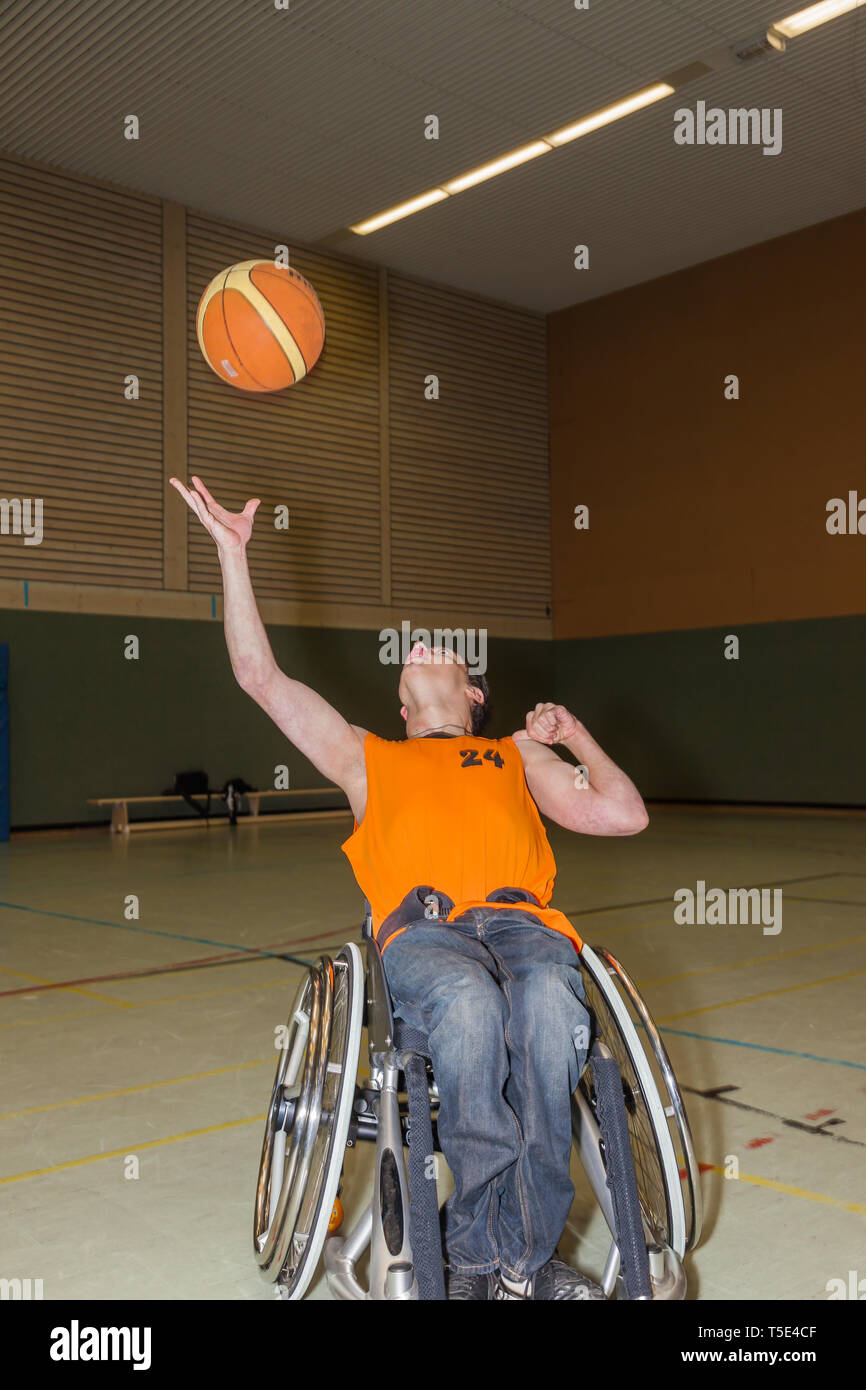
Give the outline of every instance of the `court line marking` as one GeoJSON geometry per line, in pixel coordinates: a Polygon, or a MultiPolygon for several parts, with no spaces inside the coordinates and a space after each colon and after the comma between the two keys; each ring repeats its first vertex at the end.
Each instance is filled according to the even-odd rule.
{"type": "Polygon", "coordinates": [[[741,1040],[700,1034],[686,1030],[663,1027],[658,1031],[665,1033],[684,1037],[768,1052],[829,1064],[833,1064],[856,1069],[866,1070],[866,1063],[862,1063],[783,1048],[741,1040]]]}
{"type": "MultiPolygon", "coordinates": [[[[38,1169],[0,1177],[0,1186],[56,1173],[111,1158],[134,1156],[142,1151],[184,1141],[266,1120],[265,1113],[259,1115],[153,1140],[146,1141],[110,1151],[86,1156],[38,1169]]],[[[829,1195],[753,1175],[741,1173],[736,1180],[771,1189],[785,1194],[831,1206],[858,1214],[866,1215],[866,1206],[855,1203],[845,1202],[829,1195]]],[[[724,1175],[724,1166],[713,1164],[700,1164],[703,1171],[724,1175]]]]}
{"type": "MultiPolygon", "coordinates": [[[[35,985],[21,987],[0,992],[0,998],[7,996],[12,996],[20,994],[34,994],[52,987],[51,983],[46,981],[44,977],[40,977],[23,971],[7,968],[1,973],[5,973],[37,982],[35,985]]],[[[70,986],[70,991],[87,997],[110,1001],[108,996],[103,995],[95,991],[70,986]]]]}
{"type": "MultiPolygon", "coordinates": [[[[0,1114],[0,1121],[17,1118],[33,1114],[50,1112],[61,1108],[134,1094],[165,1086],[185,1083],[194,1080],[207,1078],[231,1072],[270,1064],[274,1065],[279,1055],[276,1050],[269,1057],[186,1075],[154,1081],[120,1089],[73,1098],[16,1111],[0,1114]]],[[[358,1077],[366,1079],[369,1075],[369,1071],[359,1068],[358,1077]]]]}
{"type": "MultiPolygon", "coordinates": [[[[48,981],[30,991],[26,987],[0,991],[0,998],[11,997],[20,994],[45,992],[57,989],[64,989],[85,994],[91,993],[94,997],[112,1000],[112,996],[102,996],[90,991],[76,989],[77,985],[95,982],[109,982],[212,968],[221,965],[239,965],[272,958],[272,952],[282,943],[271,943],[268,947],[257,949],[256,953],[239,957],[233,952],[208,957],[196,958],[171,964],[111,973],[99,976],[83,977],[79,980],[48,981]]],[[[29,976],[19,970],[7,972],[36,980],[45,977],[29,976]]],[[[296,958],[279,955],[282,960],[296,958]]],[[[296,944],[288,941],[285,945],[296,944]]]]}
{"type": "MultiPolygon", "coordinates": [[[[600,929],[609,934],[631,932],[654,927],[679,927],[689,925],[676,923],[672,915],[663,919],[654,919],[611,926],[602,924],[600,929]]],[[[853,905],[866,907],[866,902],[856,903],[840,899],[821,899],[798,897],[789,894],[785,896],[791,901],[823,903],[829,905],[853,905]]],[[[569,918],[581,914],[571,911],[564,911],[564,915],[569,918]]],[[[584,938],[589,942],[589,928],[582,928],[584,938]]],[[[611,911],[619,909],[599,909],[598,911],[611,911]]],[[[673,898],[671,902],[673,907],[673,898]]]]}
{"type": "Polygon", "coordinates": [[[802,895],[797,895],[785,894],[789,901],[806,902],[811,902],[826,905],[845,905],[856,906],[862,908],[866,908],[866,900],[849,900],[841,898],[819,898],[802,895]]]}
{"type": "MultiPolygon", "coordinates": [[[[606,912],[626,910],[633,907],[649,906],[669,902],[673,905],[673,894],[662,897],[594,908],[570,909],[560,909],[567,917],[576,916],[589,916],[606,912]]],[[[843,877],[848,876],[840,871],[830,871],[825,873],[798,877],[784,880],[779,879],[772,883],[752,885],[753,887],[762,888],[782,887],[792,884],[816,881],[833,877],[843,877]]],[[[743,887],[740,883],[733,887],[743,887]]],[[[721,891],[728,892],[730,887],[721,891]]]]}
{"type": "Polygon", "coordinates": [[[129,1087],[67,1099],[25,1109],[0,1114],[0,1121],[14,1119],[29,1115],[50,1112],[61,1108],[99,1101],[142,1092],[153,1089],[221,1075],[239,1070],[265,1065],[269,1062],[276,1064],[278,1054],[276,1050],[272,1058],[259,1059],[186,1075],[164,1079],[129,1087]]]}
{"type": "Polygon", "coordinates": [[[729,963],[695,969],[678,974],[642,981],[641,989],[703,975],[750,966],[771,964],[786,958],[833,949],[845,945],[866,942],[866,935],[841,939],[833,942],[824,942],[819,945],[795,949],[768,956],[745,958],[729,963]]]}
{"type": "Polygon", "coordinates": [[[106,1018],[113,1017],[116,1012],[125,1009],[140,1009],[159,1004],[189,1001],[245,991],[272,988],[283,988],[296,977],[287,974],[281,980],[262,982],[250,985],[229,987],[225,989],[184,994],[177,996],[166,996],[153,1000],[129,1001],[114,999],[110,1002],[115,1007],[102,1010],[85,1010],[63,1014],[49,1015],[33,1018],[16,1020],[9,1023],[0,1024],[0,1031],[4,1031],[40,1023],[51,1023],[65,1019],[76,1019],[95,1016],[106,1018]]]}
{"type": "Polygon", "coordinates": [[[134,1156],[141,1151],[214,1133],[266,1120],[267,1114],[260,1115],[223,1123],[168,1137],[131,1144],[123,1148],[90,1155],[42,1168],[0,1177],[0,1185],[47,1175],[110,1158],[134,1156]]]}
{"type": "Polygon", "coordinates": [[[799,991],[842,980],[853,978],[866,973],[866,968],[861,968],[856,970],[820,979],[797,984],[744,997],[664,1016],[655,1022],[667,1023],[679,1019],[759,1000],[799,991]]]}
{"type": "MultiPolygon", "coordinates": [[[[769,1118],[784,1127],[815,1137],[820,1137],[834,1142],[866,1148],[866,1140],[855,1139],[836,1128],[837,1124],[845,1124],[834,1108],[820,1113],[827,1117],[823,1124],[805,1123],[801,1119],[783,1115],[749,1103],[734,1096],[730,1092],[741,1092],[740,1086],[721,1085],[705,1090],[683,1085],[683,1090],[689,1094],[743,1111],[769,1118]]],[[[758,1142],[770,1143],[777,1136],[772,1135],[758,1142]]]]}
{"type": "MultiPolygon", "coordinates": [[[[50,1112],[61,1108],[139,1093],[153,1089],[229,1073],[235,1071],[274,1063],[277,1056],[276,1052],[270,1057],[141,1084],[134,1086],[64,1100],[22,1110],[0,1114],[0,1121],[17,1118],[32,1114],[50,1112]]],[[[866,1070],[866,1063],[861,1063],[745,1041],[699,1034],[690,1031],[666,1027],[659,1030],[665,1033],[701,1040],[736,1046],[856,1069],[866,1070]]]]}
{"type": "MultiPolygon", "coordinates": [[[[826,1194],[819,1193],[792,1185],[754,1175],[740,1173],[736,1179],[729,1179],[729,1181],[745,1182],[797,1197],[858,1214],[866,1215],[866,1205],[844,1201],[826,1194]]],[[[703,1169],[724,1177],[725,1170],[722,1165],[702,1164],[703,1169]]]]}
{"type": "MultiPolygon", "coordinates": [[[[196,958],[161,966],[147,967],[134,971],[123,971],[73,980],[45,981],[32,991],[25,988],[0,991],[0,998],[29,993],[36,993],[56,989],[71,989],[81,984],[139,978],[151,975],[167,974],[200,968],[212,968],[218,965],[235,965],[268,958],[281,947],[296,946],[309,942],[336,939],[336,934],[330,931],[278,943],[268,943],[265,947],[246,948],[250,953],[237,959],[235,947],[229,952],[212,956],[196,958]]],[[[25,972],[0,968],[0,973],[15,974],[27,979],[42,980],[44,977],[31,976],[25,972]]],[[[278,954],[274,958],[298,962],[312,966],[314,962],[308,962],[286,954],[278,954]]],[[[74,990],[98,998],[112,998],[85,990],[74,990]]],[[[344,935],[340,946],[346,943],[344,935]]]]}
{"type": "MultiPolygon", "coordinates": [[[[0,908],[29,912],[37,915],[143,934],[215,946],[245,954],[251,953],[261,955],[271,954],[254,947],[239,946],[235,943],[231,943],[152,928],[137,926],[130,923],[119,923],[58,912],[0,900],[0,908]]],[[[311,962],[282,954],[273,956],[277,959],[289,959],[309,967],[311,962]]]]}

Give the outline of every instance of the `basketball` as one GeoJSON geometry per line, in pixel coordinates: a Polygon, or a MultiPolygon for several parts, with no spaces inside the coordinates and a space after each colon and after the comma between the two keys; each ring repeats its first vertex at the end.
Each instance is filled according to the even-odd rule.
{"type": "Polygon", "coordinates": [[[196,319],[197,338],[206,363],[224,381],[241,390],[253,392],[275,392],[291,386],[305,376],[317,362],[324,344],[325,322],[322,307],[313,286],[294,269],[280,267],[268,260],[251,260],[233,265],[213,278],[200,298],[196,319]]]}

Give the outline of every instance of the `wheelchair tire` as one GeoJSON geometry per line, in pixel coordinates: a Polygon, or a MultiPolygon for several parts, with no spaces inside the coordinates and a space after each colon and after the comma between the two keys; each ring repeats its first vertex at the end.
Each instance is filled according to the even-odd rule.
{"type": "Polygon", "coordinates": [[[314,1275],[325,1241],[339,1185],[351,1117],[360,1052],[364,1002],[364,965],[359,947],[349,942],[334,960],[324,955],[301,981],[288,1025],[286,1042],[279,1059],[265,1129],[257,1183],[254,1219],[254,1253],[263,1279],[278,1284],[282,1298],[292,1301],[302,1298],[314,1275]]]}
{"type": "MultiPolygon", "coordinates": [[[[662,1245],[669,1245],[680,1259],[689,1247],[690,1223],[686,1211],[685,1195],[667,1112],[643,1044],[625,999],[635,1009],[634,999],[622,989],[618,963],[606,952],[584,946],[580,954],[588,1003],[598,1037],[618,1063],[623,1082],[630,1141],[642,1212],[648,1235],[662,1245]]],[[[595,1110],[592,1067],[589,1061],[578,1086],[595,1110]]]]}

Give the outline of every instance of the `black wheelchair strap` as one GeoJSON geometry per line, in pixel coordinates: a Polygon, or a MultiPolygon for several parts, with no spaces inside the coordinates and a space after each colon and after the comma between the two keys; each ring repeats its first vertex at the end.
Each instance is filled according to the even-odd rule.
{"type": "Polygon", "coordinates": [[[599,1127],[605,1148],[606,1182],[611,1196],[624,1287],[627,1299],[652,1299],[652,1285],[633,1157],[630,1142],[621,1075],[615,1058],[601,1056],[596,1043],[591,1054],[590,1059],[596,1092],[599,1127]]]}
{"type": "Polygon", "coordinates": [[[406,1051],[404,1070],[409,1106],[409,1149],[408,1156],[410,1240],[420,1300],[445,1301],[445,1289],[441,1234],[438,1205],[433,1136],[425,1055],[413,1048],[426,1048],[426,1039],[401,1020],[395,1020],[396,1045],[406,1051]]]}

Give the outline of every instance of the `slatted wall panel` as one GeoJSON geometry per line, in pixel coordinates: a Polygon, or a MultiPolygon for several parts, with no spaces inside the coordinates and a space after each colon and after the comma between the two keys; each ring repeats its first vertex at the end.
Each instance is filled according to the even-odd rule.
{"type": "Polygon", "coordinates": [[[0,498],[43,500],[43,543],[25,546],[21,536],[0,534],[0,572],[4,577],[152,588],[162,585],[162,369],[161,212],[159,200],[115,190],[7,158],[0,158],[0,291],[3,313],[0,383],[0,498]],[[140,378],[140,400],[124,400],[124,378],[130,373],[140,378]]]}
{"type": "Polygon", "coordinates": [[[499,616],[544,618],[550,599],[550,570],[545,323],[544,318],[393,274],[389,276],[389,312],[392,599],[418,617],[432,606],[499,616]],[[439,378],[439,400],[425,400],[425,379],[432,374],[439,378]]]}
{"type": "MultiPolygon", "coordinates": [[[[252,496],[262,497],[249,556],[257,596],[360,604],[380,601],[380,531],[378,285],[377,271],[290,248],[290,264],[312,282],[322,303],[326,321],[326,346],[313,372],[289,390],[271,395],[249,395],[224,384],[205,364],[195,338],[195,311],[202,291],[218,271],[241,260],[274,257],[274,240],[190,214],[187,222],[189,325],[188,472],[199,474],[218,501],[235,512],[252,496]],[[274,507],[280,503],[290,507],[290,531],[274,529],[274,507]]],[[[189,588],[195,591],[220,591],[221,581],[213,543],[190,513],[189,548],[189,588]]]]}

